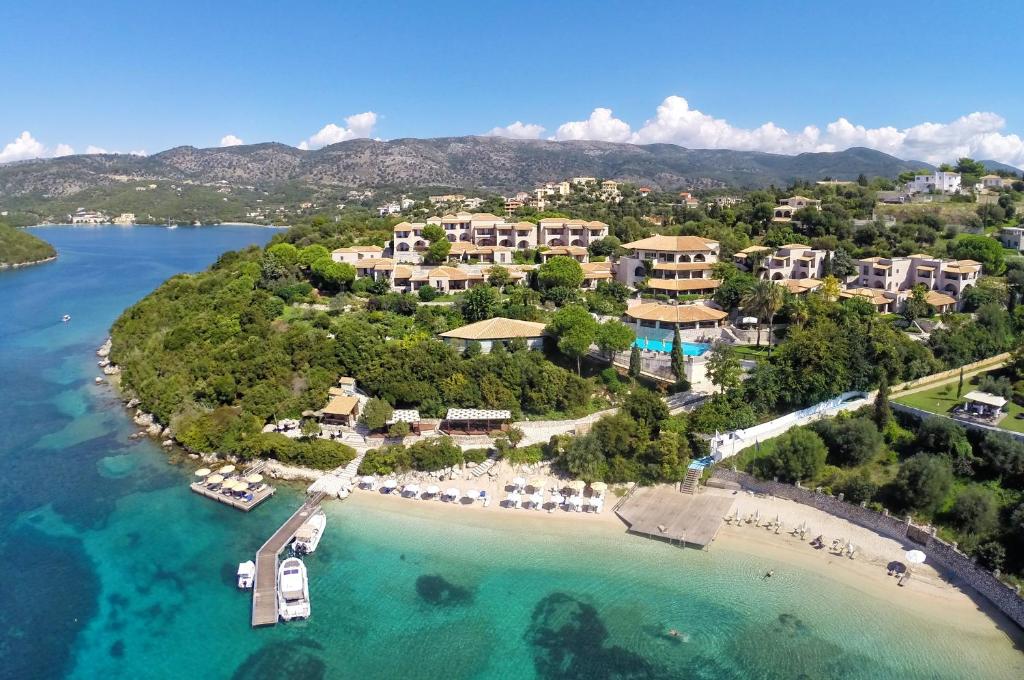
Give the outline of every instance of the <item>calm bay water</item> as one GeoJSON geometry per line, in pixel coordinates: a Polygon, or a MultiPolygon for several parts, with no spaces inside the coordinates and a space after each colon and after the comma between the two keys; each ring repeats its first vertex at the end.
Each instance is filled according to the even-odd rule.
{"type": "Polygon", "coordinates": [[[58,247],[58,262],[0,274],[0,619],[0,677],[265,678],[855,678],[1011,678],[1021,674],[1021,657],[1013,648],[952,636],[943,623],[918,620],[816,574],[786,570],[767,587],[756,577],[765,567],[754,558],[715,549],[705,554],[607,533],[538,532],[479,522],[464,526],[367,508],[360,500],[331,504],[328,532],[317,553],[308,559],[314,608],[311,620],[254,631],[249,628],[249,598],[233,589],[235,566],[254,551],[299,502],[299,492],[287,489],[249,516],[194,496],[187,489],[191,468],[173,463],[154,443],[127,439],[135,429],[108,387],[94,385],[96,349],[120,311],[174,273],[202,269],[222,251],[268,240],[272,230],[238,227],[191,229],[53,227],[32,230],[58,247]],[[687,642],[664,636],[669,627],[689,633],[687,642]]]}

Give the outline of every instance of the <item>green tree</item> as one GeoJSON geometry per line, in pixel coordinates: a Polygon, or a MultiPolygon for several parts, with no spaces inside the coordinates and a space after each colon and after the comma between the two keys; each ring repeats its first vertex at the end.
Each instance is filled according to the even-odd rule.
{"type": "Polygon", "coordinates": [[[739,386],[742,374],[742,367],[734,348],[726,343],[716,342],[708,354],[705,369],[712,384],[718,386],[723,393],[739,386]]]}
{"type": "Polygon", "coordinates": [[[677,327],[674,331],[672,345],[670,353],[670,364],[672,372],[678,382],[685,380],[685,358],[683,350],[683,344],[679,330],[677,327]]]}
{"type": "Polygon", "coordinates": [[[597,326],[596,343],[601,351],[605,353],[611,363],[616,352],[623,352],[631,347],[635,339],[635,335],[631,327],[617,320],[609,320],[597,326]]]}
{"type": "Polygon", "coordinates": [[[460,307],[463,318],[468,322],[475,322],[495,317],[500,301],[499,291],[489,285],[484,284],[475,286],[463,294],[460,307]]]}
{"type": "Polygon", "coordinates": [[[956,527],[966,533],[981,536],[987,535],[995,529],[998,519],[998,506],[995,498],[991,491],[979,485],[972,485],[963,489],[956,497],[950,511],[950,517],[956,527]]]}
{"type": "Polygon", "coordinates": [[[322,245],[318,244],[313,244],[300,249],[298,256],[298,263],[307,268],[311,267],[314,262],[324,257],[330,257],[330,251],[322,245]]]}
{"type": "Polygon", "coordinates": [[[969,259],[982,263],[984,273],[990,276],[1000,276],[1005,268],[1005,258],[1002,246],[997,240],[988,236],[966,234],[959,237],[949,245],[949,251],[952,256],[958,259],[969,259]]]}
{"type": "Polygon", "coordinates": [[[768,280],[759,280],[754,285],[750,292],[744,297],[741,303],[744,310],[756,316],[758,320],[756,346],[760,347],[762,323],[767,320],[769,327],[769,354],[771,350],[771,331],[775,315],[782,309],[785,301],[784,288],[768,280]]]}
{"type": "Polygon", "coordinates": [[[927,288],[922,284],[918,284],[913,287],[912,292],[905,304],[903,312],[903,316],[909,321],[919,318],[926,318],[934,315],[934,308],[927,301],[927,288]]]}
{"type": "Polygon", "coordinates": [[[588,352],[595,339],[595,333],[586,327],[578,326],[570,329],[558,338],[558,348],[561,353],[570,358],[575,359],[577,367],[577,375],[581,374],[581,360],[588,352]]]}
{"type": "Polygon", "coordinates": [[[294,265],[298,263],[299,257],[299,251],[292,243],[278,243],[268,247],[266,250],[267,254],[280,261],[288,265],[294,265]]]}
{"type": "Polygon", "coordinates": [[[314,261],[310,268],[311,273],[319,286],[324,289],[335,292],[343,290],[354,281],[356,273],[355,269],[351,264],[335,262],[329,255],[314,261]]]}
{"type": "Polygon", "coordinates": [[[920,453],[910,458],[901,465],[894,483],[898,498],[904,507],[913,510],[932,511],[940,505],[948,494],[953,482],[953,475],[949,462],[937,456],[920,453]]]}
{"type": "Polygon", "coordinates": [[[511,276],[507,268],[499,265],[495,265],[488,270],[487,277],[487,282],[492,286],[500,290],[511,284],[512,280],[511,276]]]}
{"type": "Polygon", "coordinates": [[[361,422],[369,429],[373,431],[381,430],[385,427],[393,412],[393,408],[387,401],[377,398],[372,398],[367,401],[360,417],[361,422]]]}
{"type": "Polygon", "coordinates": [[[423,257],[425,264],[440,264],[446,261],[451,249],[451,244],[447,239],[443,239],[430,243],[423,257]]]}
{"type": "Polygon", "coordinates": [[[640,377],[642,369],[642,362],[639,348],[634,345],[631,349],[630,353],[628,374],[631,378],[636,379],[640,377]]]}
{"type": "Polygon", "coordinates": [[[770,454],[758,461],[759,472],[766,477],[777,477],[783,481],[791,482],[813,478],[820,473],[825,464],[827,453],[826,447],[820,436],[806,428],[794,428],[775,439],[775,445],[770,454]]]}
{"type": "Polygon", "coordinates": [[[419,299],[424,302],[429,302],[437,298],[439,294],[436,288],[435,288],[429,284],[423,284],[417,292],[419,299]]]}
{"type": "Polygon", "coordinates": [[[868,462],[884,449],[884,440],[881,433],[872,421],[865,417],[844,417],[817,422],[812,428],[822,437],[828,450],[828,461],[833,464],[843,466],[857,466],[868,462]]]}
{"type": "Polygon", "coordinates": [[[555,256],[538,267],[538,281],[542,289],[562,288],[579,289],[583,283],[584,275],[581,265],[575,259],[565,256],[555,256]]]}
{"type": "Polygon", "coordinates": [[[889,382],[887,372],[883,371],[880,378],[878,388],[874,402],[873,418],[878,429],[884,431],[891,419],[891,408],[889,402],[889,382]]]}

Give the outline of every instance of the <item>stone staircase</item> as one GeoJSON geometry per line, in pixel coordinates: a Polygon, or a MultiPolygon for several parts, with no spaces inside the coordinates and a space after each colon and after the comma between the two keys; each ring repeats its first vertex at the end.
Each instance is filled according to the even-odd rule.
{"type": "Polygon", "coordinates": [[[703,472],[703,468],[689,467],[687,473],[680,487],[681,493],[696,494],[699,485],[699,481],[703,472]]]}

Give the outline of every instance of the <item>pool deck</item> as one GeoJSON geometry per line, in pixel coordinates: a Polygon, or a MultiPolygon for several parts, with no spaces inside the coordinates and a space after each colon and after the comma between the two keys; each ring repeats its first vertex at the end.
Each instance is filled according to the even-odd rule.
{"type": "Polygon", "coordinates": [[[694,494],[682,493],[673,485],[639,488],[615,513],[628,525],[628,532],[684,546],[706,548],[714,539],[734,504],[734,497],[707,490],[694,494]]]}

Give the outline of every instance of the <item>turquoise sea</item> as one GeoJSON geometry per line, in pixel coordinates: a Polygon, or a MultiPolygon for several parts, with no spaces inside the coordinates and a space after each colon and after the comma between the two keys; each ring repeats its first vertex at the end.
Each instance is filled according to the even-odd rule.
{"type": "Polygon", "coordinates": [[[561,678],[593,680],[616,678],[1024,678],[1024,656],[1009,643],[956,634],[953,621],[923,620],[819,575],[786,567],[768,585],[758,578],[768,565],[753,557],[714,547],[704,554],[605,531],[528,528],[470,516],[457,525],[450,515],[411,518],[405,505],[379,507],[358,498],[330,504],[328,531],[318,551],[308,558],[313,604],[311,620],[257,630],[249,628],[249,597],[234,589],[234,571],[300,502],[301,491],[288,488],[248,515],[195,496],[186,489],[192,468],[149,442],[127,439],[135,429],[107,385],[94,385],[97,349],[118,312],[174,273],[202,269],[224,250],[267,241],[274,231],[256,228],[49,227],[32,230],[57,246],[57,262],[0,274],[0,678],[561,678]],[[688,639],[667,637],[669,627],[685,632],[688,639]]]}

